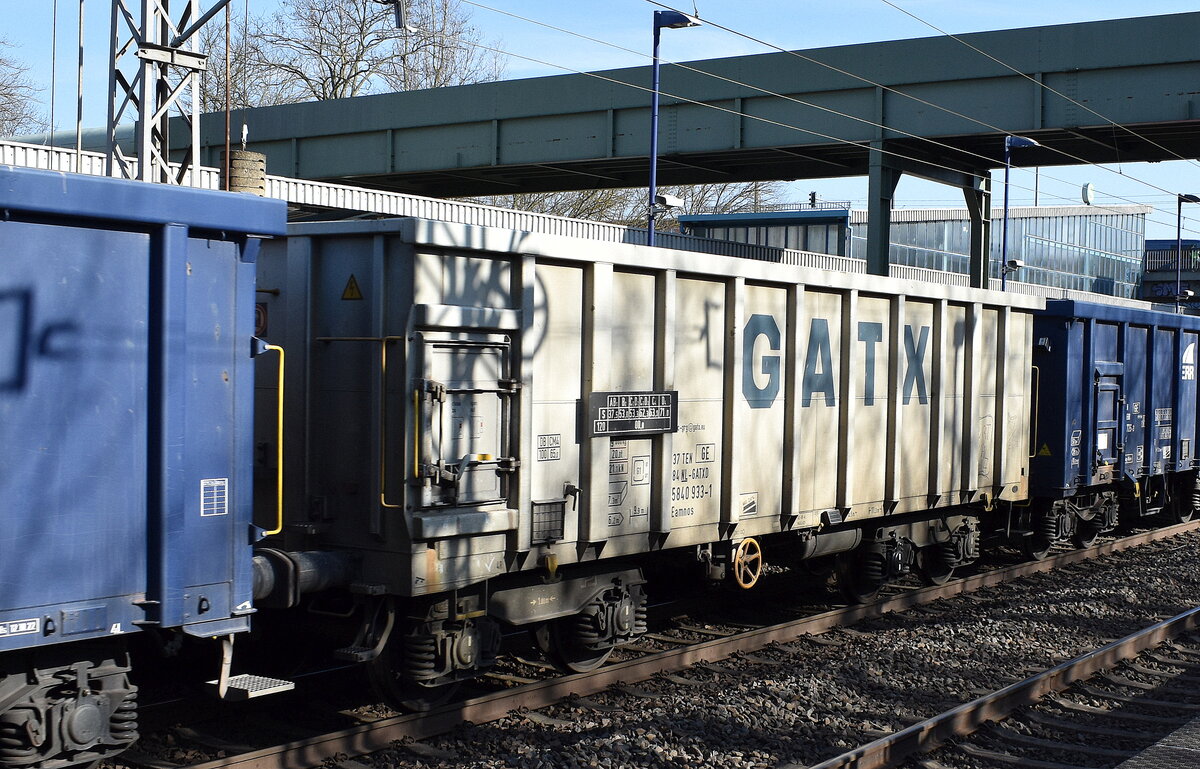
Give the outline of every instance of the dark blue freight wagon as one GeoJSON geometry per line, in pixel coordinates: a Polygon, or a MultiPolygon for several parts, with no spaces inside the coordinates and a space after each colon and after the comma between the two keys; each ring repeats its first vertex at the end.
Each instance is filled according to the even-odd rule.
{"type": "Polygon", "coordinates": [[[283,234],[284,203],[222,193],[0,167],[0,767],[53,766],[90,762],[125,748],[136,736],[135,688],[129,683],[126,637],[138,631],[176,629],[195,637],[225,640],[248,629],[252,610],[252,541],[251,502],[254,299],[258,236],[283,234]]]}
{"type": "Polygon", "coordinates": [[[1035,422],[1032,428],[1031,497],[1028,551],[1039,556],[1053,541],[1074,538],[1078,544],[1089,544],[1100,531],[1114,528],[1119,518],[1129,524],[1144,516],[1161,515],[1176,522],[1191,519],[1197,506],[1197,400],[1196,357],[1200,331],[1200,318],[1166,312],[1065,300],[1052,300],[1034,316],[1034,348],[1035,422]]]}

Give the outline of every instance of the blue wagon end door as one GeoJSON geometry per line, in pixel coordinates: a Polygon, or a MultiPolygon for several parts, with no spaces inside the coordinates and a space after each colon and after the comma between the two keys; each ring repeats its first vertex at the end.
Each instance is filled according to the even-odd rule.
{"type": "Polygon", "coordinates": [[[1123,449],[1124,399],[1122,393],[1123,365],[1119,364],[1102,364],[1097,367],[1094,382],[1096,407],[1093,442],[1094,452],[1092,473],[1094,483],[1103,483],[1113,480],[1115,470],[1121,466],[1121,456],[1123,449]]]}

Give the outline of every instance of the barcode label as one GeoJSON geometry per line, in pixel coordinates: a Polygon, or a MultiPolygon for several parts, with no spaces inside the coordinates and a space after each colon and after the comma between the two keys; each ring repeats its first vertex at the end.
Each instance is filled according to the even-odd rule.
{"type": "Polygon", "coordinates": [[[227,493],[228,481],[227,478],[201,480],[201,515],[205,517],[226,515],[228,511],[227,493]]]}

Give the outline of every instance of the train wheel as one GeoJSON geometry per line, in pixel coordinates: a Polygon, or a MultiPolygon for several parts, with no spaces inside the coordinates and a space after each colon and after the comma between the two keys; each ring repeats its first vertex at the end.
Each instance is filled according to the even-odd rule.
{"type": "Polygon", "coordinates": [[[414,636],[403,638],[393,636],[378,657],[365,664],[368,679],[376,695],[395,708],[415,712],[425,712],[448,702],[458,689],[458,682],[444,682],[434,685],[424,684],[413,679],[409,673],[424,662],[432,663],[436,652],[422,637],[414,636]]]}
{"type": "Polygon", "coordinates": [[[569,673],[580,673],[593,671],[602,666],[610,657],[615,647],[611,645],[600,648],[594,648],[584,643],[581,637],[581,624],[589,624],[592,618],[578,614],[540,623],[530,631],[536,644],[550,662],[561,671],[569,673]]]}
{"type": "Polygon", "coordinates": [[[876,569],[870,568],[866,558],[853,551],[848,553],[839,554],[835,562],[835,572],[838,589],[849,604],[869,603],[875,599],[883,585],[883,578],[875,575],[876,569]]]}
{"type": "Polygon", "coordinates": [[[764,564],[762,549],[758,542],[752,538],[746,538],[737,545],[731,560],[731,575],[735,584],[744,589],[749,589],[753,587],[762,575],[764,564]]]}
{"type": "Polygon", "coordinates": [[[1185,523],[1190,521],[1195,517],[1197,509],[1200,505],[1200,476],[1191,484],[1179,483],[1174,484],[1172,497],[1165,511],[1168,523],[1185,523]],[[1189,485],[1194,487],[1189,489],[1189,485]]]}
{"type": "Polygon", "coordinates": [[[1090,547],[1094,545],[1102,529],[1102,524],[1098,524],[1095,520],[1078,520],[1076,531],[1072,537],[1072,541],[1075,546],[1082,549],[1090,547]]]}
{"type": "Polygon", "coordinates": [[[920,548],[917,555],[917,569],[920,576],[927,585],[943,585],[953,578],[955,569],[948,563],[946,549],[951,546],[947,544],[936,544],[920,548]]]}
{"type": "Polygon", "coordinates": [[[1030,560],[1037,561],[1045,559],[1049,554],[1053,544],[1052,540],[1041,535],[1036,532],[1022,539],[1020,543],[1021,551],[1026,558],[1030,560]]]}

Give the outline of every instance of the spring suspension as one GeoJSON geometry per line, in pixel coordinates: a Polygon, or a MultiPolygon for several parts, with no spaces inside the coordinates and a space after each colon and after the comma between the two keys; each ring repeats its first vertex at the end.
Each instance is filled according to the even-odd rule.
{"type": "Polygon", "coordinates": [[[403,637],[403,668],[406,676],[414,680],[430,680],[438,677],[437,664],[437,639],[433,634],[423,633],[403,637]]]}
{"type": "Polygon", "coordinates": [[[937,557],[941,565],[949,569],[956,567],[961,561],[959,554],[959,549],[953,541],[937,544],[936,550],[937,557]]]}
{"type": "Polygon", "coordinates": [[[640,636],[648,631],[648,614],[646,604],[646,597],[644,591],[638,590],[635,594],[635,605],[634,636],[640,636]]]}
{"type": "Polygon", "coordinates": [[[862,575],[864,582],[870,585],[883,584],[887,573],[887,564],[885,554],[881,552],[870,552],[863,557],[862,568],[862,575]]]}
{"type": "Polygon", "coordinates": [[[24,720],[18,721],[13,718],[17,713],[9,713],[4,720],[0,720],[0,766],[21,764],[37,756],[38,750],[31,742],[24,720]]]}
{"type": "Polygon", "coordinates": [[[1053,542],[1060,539],[1060,523],[1061,513],[1057,511],[1051,511],[1041,516],[1038,525],[1038,533],[1041,538],[1048,542],[1053,542]]]}
{"type": "Polygon", "coordinates": [[[577,615],[572,625],[572,635],[577,642],[585,647],[590,648],[600,645],[605,638],[603,613],[604,609],[603,604],[591,604],[577,615]]]}
{"type": "Polygon", "coordinates": [[[116,742],[134,742],[138,737],[137,691],[132,691],[119,703],[110,716],[110,733],[116,742]]]}
{"type": "Polygon", "coordinates": [[[1192,502],[1192,507],[1193,513],[1200,513],[1200,473],[1197,473],[1195,478],[1191,502],[1192,502]]]}

